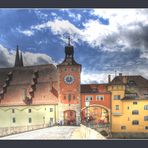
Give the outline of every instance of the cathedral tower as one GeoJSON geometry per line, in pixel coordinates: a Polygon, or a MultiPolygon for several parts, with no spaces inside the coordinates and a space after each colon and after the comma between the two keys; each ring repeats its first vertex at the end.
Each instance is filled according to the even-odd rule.
{"type": "Polygon", "coordinates": [[[81,65],[77,63],[74,59],[74,50],[73,46],[70,45],[70,37],[69,40],[68,44],[65,48],[65,58],[63,62],[61,64],[57,65],[58,71],[58,82],[59,106],[59,120],[63,122],[66,125],[79,125],[81,121],[81,109],[80,90],[80,81],[81,65]]]}

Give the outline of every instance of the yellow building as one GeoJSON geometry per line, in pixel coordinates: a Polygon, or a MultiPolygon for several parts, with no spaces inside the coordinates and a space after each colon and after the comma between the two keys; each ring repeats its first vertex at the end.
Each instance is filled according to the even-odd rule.
{"type": "Polygon", "coordinates": [[[122,74],[119,74],[119,76],[117,76],[110,82],[108,86],[108,90],[111,91],[112,96],[111,99],[111,131],[113,136],[116,137],[129,137],[127,138],[134,137],[148,137],[148,80],[139,75],[135,76],[122,76],[122,74]]]}

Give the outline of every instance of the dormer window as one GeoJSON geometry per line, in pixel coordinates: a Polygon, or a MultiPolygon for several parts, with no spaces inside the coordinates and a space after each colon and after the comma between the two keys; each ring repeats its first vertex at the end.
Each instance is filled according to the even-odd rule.
{"type": "Polygon", "coordinates": [[[131,80],[129,80],[128,85],[129,86],[136,86],[136,85],[135,81],[131,80]]]}

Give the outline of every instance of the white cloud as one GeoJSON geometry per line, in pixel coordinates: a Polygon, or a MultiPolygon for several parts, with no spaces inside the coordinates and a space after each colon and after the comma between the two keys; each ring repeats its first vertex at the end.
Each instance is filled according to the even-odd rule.
{"type": "MultiPolygon", "coordinates": [[[[56,62],[49,56],[45,54],[41,53],[36,53],[26,52],[22,52],[23,56],[24,65],[26,66],[33,65],[47,64],[49,64],[47,63],[52,64],[56,65],[56,62]]],[[[0,45],[0,68],[5,67],[10,67],[14,66],[15,57],[16,51],[14,50],[9,50],[6,48],[2,46],[4,45],[0,45]]]]}
{"type": "MultiPolygon", "coordinates": [[[[95,47],[101,50],[106,51],[112,52],[115,51],[124,51],[131,50],[139,48],[139,50],[143,50],[147,49],[147,41],[145,37],[145,34],[147,34],[146,29],[144,30],[144,26],[146,28],[146,25],[148,25],[148,10],[144,9],[93,9],[95,10],[91,11],[91,15],[97,16],[98,18],[97,20],[91,19],[91,16],[87,21],[83,23],[84,28],[82,29],[79,28],[70,22],[70,21],[62,19],[57,16],[55,18],[53,21],[48,21],[44,23],[32,26],[31,25],[30,33],[29,30],[25,30],[24,34],[32,35],[32,34],[34,30],[51,29],[51,30],[55,35],[59,35],[60,38],[65,42],[67,42],[67,39],[63,38],[64,33],[71,33],[73,42],[81,43],[80,41],[86,42],[88,44],[92,47],[94,48],[95,47]],[[104,25],[99,19],[101,17],[109,20],[109,24],[108,25],[104,25]],[[142,40],[146,40],[144,44],[142,40]]],[[[59,10],[64,11],[68,13],[70,17],[75,18],[81,19],[82,15],[73,13],[68,9],[61,9],[59,10]]],[[[54,12],[53,15],[55,15],[54,12]]]]}
{"type": "Polygon", "coordinates": [[[31,30],[21,30],[17,28],[16,30],[20,33],[21,33],[29,37],[34,35],[34,32],[31,30]]]}
{"type": "Polygon", "coordinates": [[[14,63],[15,62],[12,63],[13,60],[14,62],[15,55],[13,51],[14,50],[8,50],[7,48],[3,47],[4,46],[0,44],[0,67],[8,67],[13,65],[14,63]]]}

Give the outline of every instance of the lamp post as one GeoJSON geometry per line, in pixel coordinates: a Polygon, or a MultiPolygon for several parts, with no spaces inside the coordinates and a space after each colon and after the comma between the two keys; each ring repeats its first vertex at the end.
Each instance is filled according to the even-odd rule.
{"type": "Polygon", "coordinates": [[[88,108],[90,103],[89,100],[87,100],[85,106],[86,104],[86,123],[88,127],[89,114],[88,116],[88,108]]]}

